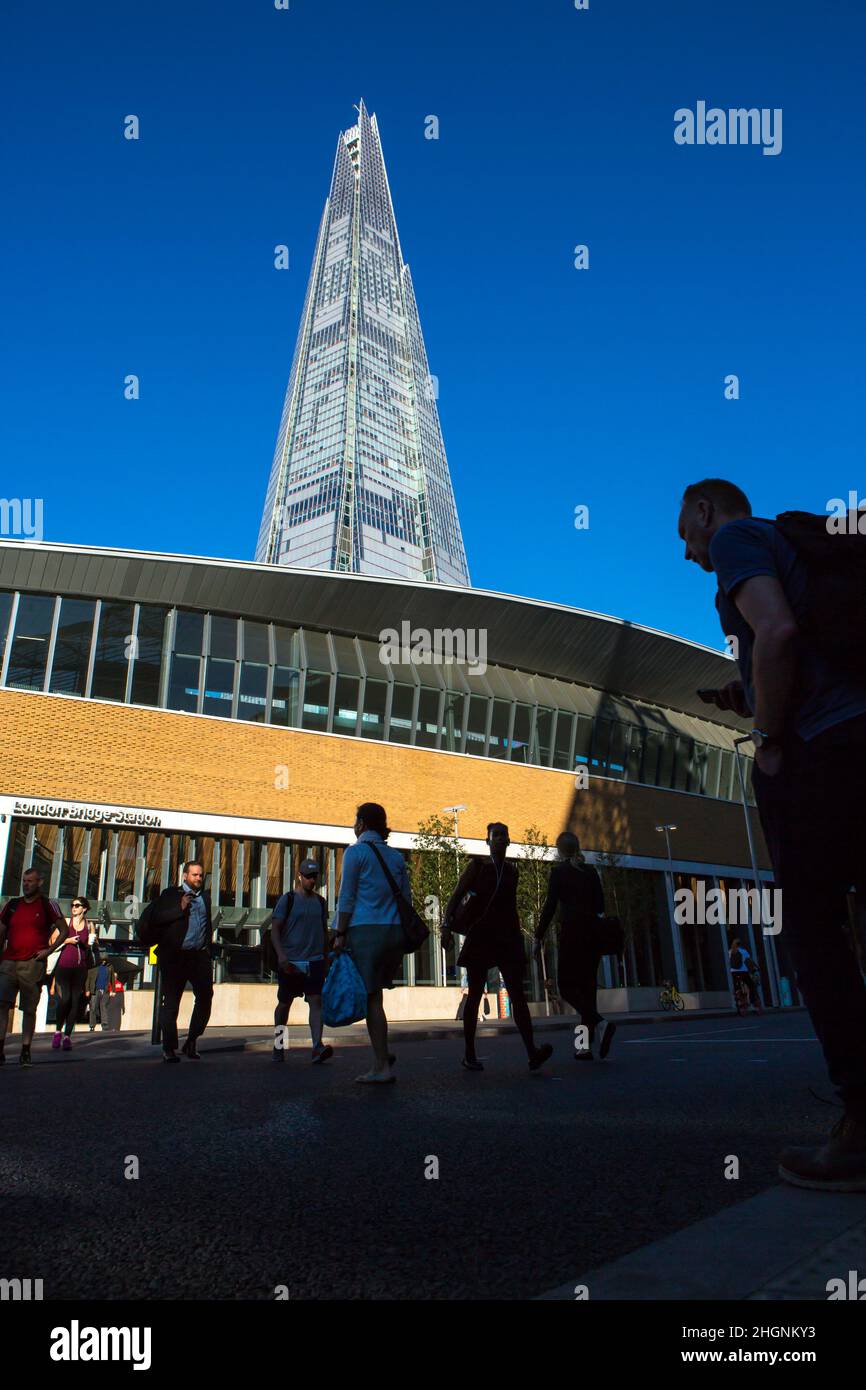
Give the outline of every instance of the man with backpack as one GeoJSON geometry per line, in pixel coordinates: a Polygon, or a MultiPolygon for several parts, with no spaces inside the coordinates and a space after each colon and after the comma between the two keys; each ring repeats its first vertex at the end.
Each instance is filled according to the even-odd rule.
{"type": "Polygon", "coordinates": [[[16,1000],[19,995],[22,1014],[22,1047],[19,1059],[21,1065],[31,1066],[31,1048],[40,995],[46,974],[48,957],[63,932],[63,941],[76,939],[74,933],[70,937],[60,907],[41,893],[42,879],[38,869],[30,868],[22,876],[22,897],[10,899],[0,913],[0,1065],[5,1062],[5,1038],[16,1000]]]}
{"type": "Polygon", "coordinates": [[[852,513],[845,528],[831,527],[832,518],[790,511],[771,521],[753,517],[749,500],[735,484],[710,478],[685,489],[678,526],[687,558],[718,577],[716,605],[727,641],[732,638],[741,678],[715,693],[715,705],[751,719],[755,758],[753,782],[760,817],[783,899],[783,929],[797,970],[798,982],[845,1111],[824,1144],[782,1150],[779,1175],[795,1185],[824,1190],[866,1191],[866,988],[845,933],[848,891],[861,876],[866,834],[866,533],[858,531],[859,513],[852,513]]]}
{"type": "Polygon", "coordinates": [[[304,995],[309,1007],[309,1023],[313,1046],[312,1059],[313,1063],[323,1063],[333,1056],[333,1047],[322,1044],[322,990],[327,970],[328,946],[328,913],[326,901],[317,891],[319,866],[313,858],[301,861],[298,879],[299,891],[282,894],[274,909],[271,930],[271,941],[277,958],[278,978],[278,998],[274,1016],[275,1030],[273,1060],[280,1063],[284,1060],[288,1035],[287,1025],[292,1001],[304,995]]]}

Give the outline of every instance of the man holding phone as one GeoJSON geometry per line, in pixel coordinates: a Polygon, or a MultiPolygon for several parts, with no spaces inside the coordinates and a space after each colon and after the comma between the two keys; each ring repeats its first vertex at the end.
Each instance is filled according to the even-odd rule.
{"type": "Polygon", "coordinates": [[[795,1185],[824,1190],[866,1191],[866,987],[845,935],[848,891],[862,873],[866,834],[866,686],[828,654],[814,635],[814,572],[777,523],[753,517],[748,498],[735,484],[710,478],[685,488],[678,527],[687,559],[718,578],[716,605],[727,641],[734,637],[740,679],[709,695],[717,707],[751,719],[755,758],[753,783],[761,821],[783,897],[783,925],[802,991],[833,1082],[846,1108],[826,1143],[815,1147],[787,1147],[780,1156],[779,1175],[795,1185]],[[811,637],[803,630],[811,611],[811,637]]]}

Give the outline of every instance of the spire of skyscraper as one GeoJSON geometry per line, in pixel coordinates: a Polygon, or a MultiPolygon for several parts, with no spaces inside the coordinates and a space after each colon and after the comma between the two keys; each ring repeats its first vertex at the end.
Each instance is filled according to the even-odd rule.
{"type": "Polygon", "coordinates": [[[409,268],[403,261],[375,114],[370,118],[362,100],[356,124],[339,135],[330,191],[321,221],[262,517],[255,560],[284,565],[468,585],[469,575],[436,405],[437,388],[430,374],[409,268]]]}

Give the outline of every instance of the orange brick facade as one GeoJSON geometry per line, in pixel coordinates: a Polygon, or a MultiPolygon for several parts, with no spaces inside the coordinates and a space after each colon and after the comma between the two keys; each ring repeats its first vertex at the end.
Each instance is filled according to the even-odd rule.
{"type": "MultiPolygon", "coordinates": [[[[663,820],[677,823],[676,859],[747,867],[749,856],[741,805],[598,778],[578,792],[569,773],[359,739],[4,689],[0,694],[0,794],[158,808],[195,813],[309,822],[325,826],[350,826],[359,800],[376,800],[385,804],[393,830],[413,834],[421,820],[455,802],[467,805],[460,819],[461,836],[483,839],[488,820],[506,820],[516,841],[534,824],[552,841],[563,827],[575,829],[586,849],[663,859],[663,846],[654,826],[663,820]]],[[[769,867],[756,813],[752,812],[761,868],[769,867]]]]}

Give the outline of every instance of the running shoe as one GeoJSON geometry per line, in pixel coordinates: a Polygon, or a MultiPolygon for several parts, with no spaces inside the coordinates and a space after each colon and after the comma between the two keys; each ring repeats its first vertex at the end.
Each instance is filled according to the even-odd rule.
{"type": "Polygon", "coordinates": [[[483,1064],[479,1061],[477,1059],[469,1060],[464,1056],[461,1060],[461,1067],[469,1071],[476,1072],[480,1072],[484,1070],[483,1064]]]}
{"type": "Polygon", "coordinates": [[[29,1046],[22,1046],[21,1052],[19,1058],[19,1064],[23,1066],[32,1066],[31,1054],[31,1050],[29,1046]]]}
{"type": "Polygon", "coordinates": [[[312,1063],[322,1063],[330,1059],[333,1055],[333,1046],[325,1044],[321,1044],[313,1048],[312,1059],[312,1063]]]}

